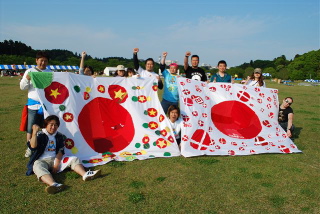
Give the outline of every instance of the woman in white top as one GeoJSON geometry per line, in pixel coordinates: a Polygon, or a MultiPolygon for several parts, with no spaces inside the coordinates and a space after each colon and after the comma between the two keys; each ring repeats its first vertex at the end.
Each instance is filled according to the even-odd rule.
{"type": "Polygon", "coordinates": [[[266,87],[266,85],[264,81],[263,82],[262,70],[260,68],[256,68],[255,70],[254,68],[254,71],[251,76],[248,76],[246,81],[245,84],[246,85],[261,87],[266,87]]]}

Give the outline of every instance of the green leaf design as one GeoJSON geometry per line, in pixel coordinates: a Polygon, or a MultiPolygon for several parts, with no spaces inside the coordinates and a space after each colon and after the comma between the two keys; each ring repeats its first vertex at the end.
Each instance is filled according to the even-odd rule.
{"type": "Polygon", "coordinates": [[[29,75],[31,78],[32,83],[35,89],[36,88],[43,89],[47,87],[52,83],[53,77],[53,72],[29,72],[29,75]]]}

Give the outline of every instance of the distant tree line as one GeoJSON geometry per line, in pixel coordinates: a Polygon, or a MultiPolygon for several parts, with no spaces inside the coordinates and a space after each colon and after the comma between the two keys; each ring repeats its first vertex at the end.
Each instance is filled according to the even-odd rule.
{"type": "MultiPolygon", "coordinates": [[[[237,75],[241,78],[245,78],[253,72],[254,68],[260,67],[264,73],[270,73],[273,78],[297,80],[311,79],[320,79],[320,49],[315,51],[311,51],[301,55],[296,55],[293,60],[287,60],[284,55],[277,57],[272,60],[258,60],[252,61],[230,68],[227,72],[232,76],[237,75]]],[[[28,64],[35,64],[35,57],[37,50],[35,50],[20,41],[6,40],[0,43],[0,60],[1,64],[24,64],[25,61],[28,64]]],[[[133,67],[133,60],[120,57],[94,58],[87,54],[85,64],[93,67],[95,71],[103,71],[105,67],[115,67],[120,64],[124,65],[126,67],[133,67]]],[[[74,53],[68,50],[54,49],[50,50],[46,50],[50,57],[50,64],[55,65],[79,65],[81,57],[79,53],[74,53]]],[[[217,72],[217,69],[211,69],[207,67],[203,67],[206,72],[213,73],[217,72]]],[[[155,62],[155,70],[159,69],[159,64],[155,62]]],[[[183,72],[183,66],[179,66],[179,70],[183,72]]],[[[141,66],[145,66],[141,60],[141,66]]]]}

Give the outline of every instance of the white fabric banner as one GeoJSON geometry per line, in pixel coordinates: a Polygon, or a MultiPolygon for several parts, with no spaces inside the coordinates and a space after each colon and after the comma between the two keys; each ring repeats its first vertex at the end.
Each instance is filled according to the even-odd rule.
{"type": "Polygon", "coordinates": [[[143,79],[114,77],[114,78],[99,77],[95,78],[88,76],[68,73],[48,72],[35,72],[31,74],[33,83],[39,95],[41,102],[45,108],[45,116],[56,114],[60,119],[60,126],[58,130],[62,133],[67,136],[65,152],[67,156],[77,156],[85,166],[101,165],[113,160],[124,161],[139,160],[158,157],[166,157],[179,156],[180,152],[169,123],[163,111],[158,98],[157,89],[157,80],[152,78],[143,79]]]}
{"type": "Polygon", "coordinates": [[[177,78],[180,100],[181,115],[184,121],[182,127],[181,140],[181,154],[186,157],[205,155],[247,155],[263,153],[286,153],[301,152],[287,135],[278,123],[278,114],[279,108],[278,93],[277,89],[246,86],[240,84],[222,83],[206,83],[184,78],[177,78]]]}

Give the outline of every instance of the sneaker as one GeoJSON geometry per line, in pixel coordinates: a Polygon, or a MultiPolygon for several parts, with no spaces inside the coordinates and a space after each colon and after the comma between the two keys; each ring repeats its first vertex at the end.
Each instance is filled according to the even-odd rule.
{"type": "Polygon", "coordinates": [[[25,156],[26,158],[30,157],[32,153],[30,149],[28,147],[25,152],[25,156]]]}
{"type": "Polygon", "coordinates": [[[92,180],[100,176],[101,174],[101,170],[92,171],[88,170],[90,171],[87,171],[83,177],[84,182],[85,181],[92,180]]]}
{"type": "Polygon", "coordinates": [[[50,194],[54,194],[60,192],[66,188],[66,186],[62,184],[56,183],[52,184],[54,185],[49,186],[48,185],[45,189],[46,192],[50,194]]]}

